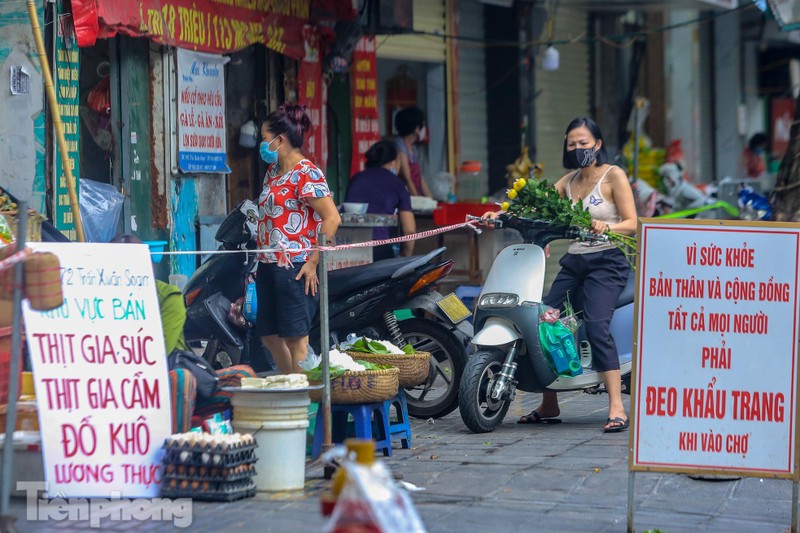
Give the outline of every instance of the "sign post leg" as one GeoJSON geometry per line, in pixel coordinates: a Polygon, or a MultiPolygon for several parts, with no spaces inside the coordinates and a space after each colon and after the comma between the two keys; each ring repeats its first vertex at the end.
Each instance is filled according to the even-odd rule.
{"type": "Polygon", "coordinates": [[[628,477],[627,512],[627,533],[634,533],[634,494],[635,472],[630,469],[628,477]]]}
{"type": "Polygon", "coordinates": [[[798,484],[797,480],[792,480],[792,499],[791,506],[792,504],[791,533],[797,533],[798,531],[798,484]]]}
{"type": "MultiPolygon", "coordinates": [[[[329,362],[329,349],[330,343],[329,320],[328,270],[327,265],[327,253],[320,251],[319,272],[320,314],[320,350],[323,379],[323,386],[322,403],[319,408],[323,410],[323,439],[322,450],[326,451],[332,447],[331,437],[331,410],[329,362]]],[[[325,234],[320,234],[318,242],[322,246],[327,246],[327,239],[325,234]]]]}
{"type": "MultiPolygon", "coordinates": [[[[5,441],[2,453],[2,478],[0,482],[0,518],[7,525],[9,518],[13,454],[13,436],[16,425],[16,408],[18,388],[18,376],[21,363],[21,303],[23,298],[24,262],[19,262],[14,267],[14,282],[12,315],[11,358],[9,366],[8,391],[8,401],[6,417],[5,434],[5,441]]],[[[20,201],[18,207],[18,220],[17,251],[22,251],[26,244],[27,217],[28,215],[26,202],[20,201]]]]}

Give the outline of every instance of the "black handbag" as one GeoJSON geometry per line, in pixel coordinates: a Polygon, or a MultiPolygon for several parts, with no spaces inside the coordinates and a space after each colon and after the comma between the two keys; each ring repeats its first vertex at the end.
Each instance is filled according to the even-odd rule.
{"type": "Polygon", "coordinates": [[[211,366],[202,358],[192,352],[175,349],[168,357],[168,366],[169,370],[183,369],[188,371],[194,376],[196,383],[198,397],[202,397],[207,398],[213,396],[218,387],[219,379],[211,366]]]}

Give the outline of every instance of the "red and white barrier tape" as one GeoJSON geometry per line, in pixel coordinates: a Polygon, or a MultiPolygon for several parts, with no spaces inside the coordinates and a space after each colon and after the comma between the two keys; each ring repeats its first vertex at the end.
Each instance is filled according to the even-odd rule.
{"type": "Polygon", "coordinates": [[[26,248],[8,257],[0,262],[0,272],[11,268],[17,264],[23,261],[29,254],[30,250],[26,248]]]}
{"type": "Polygon", "coordinates": [[[399,237],[380,240],[375,240],[349,244],[301,248],[270,248],[250,250],[240,250],[188,251],[174,251],[150,252],[154,255],[216,255],[248,252],[253,253],[271,253],[283,256],[289,252],[293,253],[309,251],[319,251],[330,252],[361,248],[366,248],[412,241],[430,237],[463,228],[468,228],[480,233],[481,230],[475,227],[478,223],[475,219],[463,223],[455,224],[399,237]]]}

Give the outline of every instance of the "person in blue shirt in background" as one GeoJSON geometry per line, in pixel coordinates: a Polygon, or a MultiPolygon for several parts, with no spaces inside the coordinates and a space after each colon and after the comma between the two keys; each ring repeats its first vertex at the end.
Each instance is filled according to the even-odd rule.
{"type": "MultiPolygon", "coordinates": [[[[366,169],[353,176],[349,184],[345,199],[345,202],[368,203],[367,212],[375,214],[398,214],[402,235],[408,235],[416,232],[416,225],[411,206],[410,193],[398,174],[400,166],[397,149],[391,141],[383,140],[372,145],[366,153],[366,169]]],[[[375,247],[373,254],[374,261],[395,257],[392,244],[375,247]]],[[[386,239],[390,237],[390,228],[374,228],[373,239],[386,239]]],[[[400,255],[409,256],[413,253],[414,241],[402,243],[400,255]]]]}

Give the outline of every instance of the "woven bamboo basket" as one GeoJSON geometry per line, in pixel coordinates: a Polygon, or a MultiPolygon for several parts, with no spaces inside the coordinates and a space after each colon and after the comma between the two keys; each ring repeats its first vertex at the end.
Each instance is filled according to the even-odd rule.
{"type": "MultiPolygon", "coordinates": [[[[331,403],[345,404],[376,403],[391,399],[397,395],[399,387],[397,368],[390,369],[362,371],[348,371],[336,378],[331,380],[331,403]]],[[[322,402],[322,390],[310,391],[311,402],[322,402]]],[[[310,381],[310,385],[320,385],[321,382],[310,381]]]]}
{"type": "MultiPolygon", "coordinates": [[[[23,261],[24,268],[23,297],[28,298],[31,307],[36,310],[46,311],[61,307],[63,303],[63,296],[60,275],[60,263],[58,258],[55,254],[48,252],[40,252],[27,255],[23,261]]],[[[0,300],[12,300],[14,293],[16,272],[14,268],[7,268],[0,271],[0,300]]],[[[0,260],[6,259],[15,253],[17,248],[15,243],[0,248],[0,260]]]]}
{"type": "MultiPolygon", "coordinates": [[[[41,242],[42,236],[42,222],[47,219],[35,210],[29,210],[28,212],[26,236],[26,242],[41,242]]],[[[17,235],[18,221],[18,211],[0,211],[0,215],[4,216],[10,227],[13,236],[16,240],[17,235]]]]}
{"type": "Polygon", "coordinates": [[[429,375],[430,369],[430,353],[426,352],[418,352],[411,354],[371,354],[359,352],[349,352],[345,352],[355,360],[362,360],[379,365],[389,365],[399,370],[398,380],[400,388],[408,388],[417,386],[426,381],[429,375]]]}
{"type": "Polygon", "coordinates": [[[33,253],[25,262],[25,284],[24,291],[32,309],[43,311],[52,310],[63,306],[63,295],[60,274],[60,261],[55,254],[48,252],[33,253]]]}
{"type": "MultiPolygon", "coordinates": [[[[0,271],[0,300],[10,300],[13,298],[13,294],[15,282],[15,268],[7,268],[0,271]]],[[[0,246],[0,261],[7,259],[16,253],[17,249],[16,243],[12,243],[4,246],[0,246]]]]}

